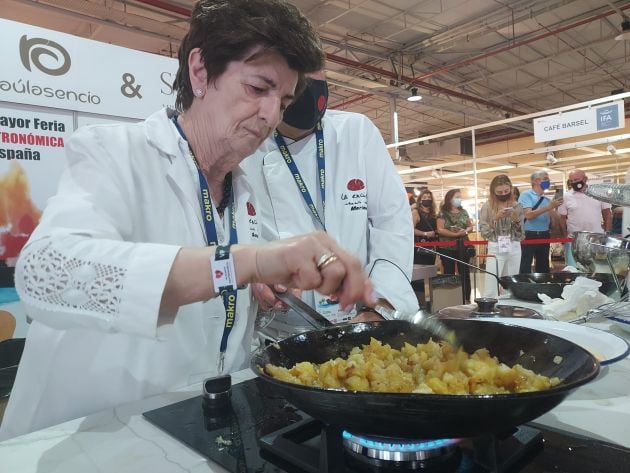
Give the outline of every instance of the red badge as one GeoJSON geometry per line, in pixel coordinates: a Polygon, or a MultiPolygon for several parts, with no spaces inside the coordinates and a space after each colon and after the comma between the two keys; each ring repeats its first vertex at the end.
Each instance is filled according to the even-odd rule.
{"type": "Polygon", "coordinates": [[[359,179],[352,179],[348,181],[347,185],[347,189],[351,191],[359,191],[365,188],[365,185],[363,181],[359,179]]]}
{"type": "Polygon", "coordinates": [[[223,276],[223,272],[219,270],[216,270],[215,273],[215,278],[218,279],[222,278],[223,276]]]}
{"type": "Polygon", "coordinates": [[[324,95],[320,95],[317,102],[318,111],[320,112],[325,108],[326,104],[326,98],[324,95]]]}
{"type": "Polygon", "coordinates": [[[254,205],[249,202],[248,201],[246,205],[247,207],[247,212],[249,216],[254,216],[256,215],[256,211],[254,205]]]}

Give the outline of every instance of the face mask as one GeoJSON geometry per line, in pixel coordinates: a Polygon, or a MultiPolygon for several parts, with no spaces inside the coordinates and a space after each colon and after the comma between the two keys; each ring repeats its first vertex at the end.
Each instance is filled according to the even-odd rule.
{"type": "Polygon", "coordinates": [[[574,191],[580,191],[585,187],[585,183],[583,181],[580,181],[576,182],[572,182],[571,185],[574,191]]]}
{"type": "Polygon", "coordinates": [[[509,194],[499,195],[495,194],[495,197],[498,201],[505,202],[509,200],[511,196],[511,194],[509,194]]]}
{"type": "Polygon", "coordinates": [[[322,118],[326,110],[328,97],[328,91],[327,82],[323,80],[311,80],[302,94],[284,111],[283,122],[298,129],[305,130],[312,130],[322,118]]]}
{"type": "Polygon", "coordinates": [[[540,188],[541,186],[542,190],[546,190],[549,189],[550,185],[550,181],[549,180],[545,180],[540,182],[540,188]]]}
{"type": "Polygon", "coordinates": [[[461,207],[462,202],[461,198],[454,198],[452,201],[452,205],[455,207],[461,207]]]}
{"type": "Polygon", "coordinates": [[[421,205],[424,207],[429,207],[431,206],[433,201],[431,200],[421,200],[421,205]]]}

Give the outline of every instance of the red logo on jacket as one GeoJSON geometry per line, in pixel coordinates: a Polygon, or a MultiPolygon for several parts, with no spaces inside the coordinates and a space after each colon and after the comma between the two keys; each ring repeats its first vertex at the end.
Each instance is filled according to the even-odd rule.
{"type": "Polygon", "coordinates": [[[256,211],[255,208],[252,203],[248,202],[247,201],[246,207],[247,205],[247,212],[249,216],[254,216],[256,215],[256,211]]]}
{"type": "Polygon", "coordinates": [[[347,189],[351,191],[357,191],[361,190],[365,188],[365,185],[363,181],[359,179],[352,179],[348,181],[347,185],[347,189]]]}

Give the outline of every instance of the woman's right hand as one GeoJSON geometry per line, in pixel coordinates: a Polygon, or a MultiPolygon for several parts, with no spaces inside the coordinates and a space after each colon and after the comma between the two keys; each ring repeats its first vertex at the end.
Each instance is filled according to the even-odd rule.
{"type": "Polygon", "coordinates": [[[342,308],[347,308],[359,300],[369,303],[373,300],[372,288],[359,260],[344,250],[329,236],[324,232],[318,232],[272,242],[267,244],[253,247],[234,247],[235,269],[238,275],[240,268],[246,271],[245,277],[249,282],[267,284],[283,284],[289,287],[305,290],[315,289],[322,294],[338,296],[342,308]],[[328,258],[329,264],[321,263],[328,258]]]}
{"type": "Polygon", "coordinates": [[[435,236],[435,231],[427,231],[429,232],[424,232],[424,236],[427,238],[434,238],[435,236]]]}

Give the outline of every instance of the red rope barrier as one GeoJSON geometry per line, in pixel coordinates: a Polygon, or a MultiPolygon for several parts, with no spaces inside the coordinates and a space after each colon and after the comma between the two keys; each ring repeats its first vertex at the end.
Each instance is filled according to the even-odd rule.
{"type": "MultiPolygon", "coordinates": [[[[553,243],[571,243],[573,240],[570,238],[547,238],[543,239],[534,239],[524,240],[519,243],[529,245],[553,243]]],[[[415,245],[417,247],[437,247],[456,246],[457,241],[431,241],[429,242],[416,242],[415,245]]],[[[463,245],[485,245],[489,242],[486,240],[465,240],[463,245]]]]}

